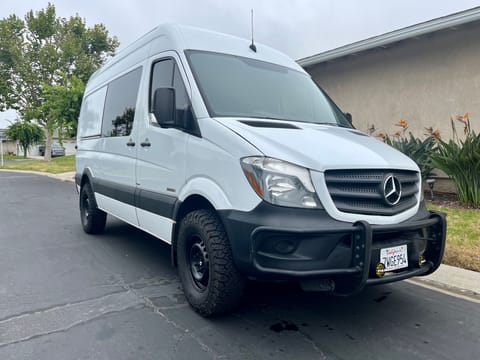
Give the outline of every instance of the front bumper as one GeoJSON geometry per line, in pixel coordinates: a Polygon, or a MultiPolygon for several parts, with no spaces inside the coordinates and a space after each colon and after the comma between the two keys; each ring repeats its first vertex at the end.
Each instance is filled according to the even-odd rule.
{"type": "Polygon", "coordinates": [[[445,214],[428,210],[422,205],[416,215],[408,220],[399,224],[387,225],[372,225],[365,221],[359,221],[353,224],[334,220],[324,210],[294,209],[275,206],[262,202],[257,208],[250,212],[220,211],[220,215],[226,228],[231,243],[234,259],[239,270],[250,278],[275,281],[282,280],[298,280],[305,283],[311,288],[316,281],[329,280],[334,286],[334,292],[347,295],[360,291],[365,285],[378,284],[402,280],[410,277],[430,274],[438,268],[443,257],[445,242],[446,225],[445,214]],[[387,273],[380,277],[376,275],[376,267],[379,262],[381,249],[400,245],[407,245],[409,267],[387,273]]]}

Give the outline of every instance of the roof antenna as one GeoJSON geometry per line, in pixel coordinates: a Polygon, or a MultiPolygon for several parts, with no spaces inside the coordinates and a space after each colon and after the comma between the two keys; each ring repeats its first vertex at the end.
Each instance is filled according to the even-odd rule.
{"type": "Polygon", "coordinates": [[[252,8],[251,11],[251,33],[252,41],[249,47],[249,48],[255,52],[257,52],[257,49],[254,43],[254,35],[253,20],[254,12],[252,8]]]}

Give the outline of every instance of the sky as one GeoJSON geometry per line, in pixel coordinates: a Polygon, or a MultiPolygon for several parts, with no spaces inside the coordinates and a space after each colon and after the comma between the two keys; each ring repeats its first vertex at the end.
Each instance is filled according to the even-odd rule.
{"type": "MultiPolygon", "coordinates": [[[[250,11],[254,8],[254,27],[255,41],[276,48],[294,59],[302,58],[381,34],[425,21],[475,7],[480,5],[480,0],[302,0],[140,0],[132,1],[110,0],[81,1],[75,0],[49,0],[55,5],[58,16],[67,17],[77,14],[86,20],[87,26],[103,23],[111,35],[118,37],[121,49],[161,23],[172,22],[204,28],[250,39],[251,33],[250,11]]],[[[36,11],[45,7],[48,2],[40,0],[2,0],[0,11],[0,20],[12,14],[22,17],[31,9],[36,11]]],[[[0,128],[8,127],[7,119],[13,121],[16,117],[15,112],[0,113],[0,128]]]]}

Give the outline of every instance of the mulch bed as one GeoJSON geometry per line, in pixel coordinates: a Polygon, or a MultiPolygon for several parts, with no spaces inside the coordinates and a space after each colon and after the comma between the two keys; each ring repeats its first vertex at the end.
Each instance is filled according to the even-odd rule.
{"type": "Polygon", "coordinates": [[[460,203],[456,194],[454,193],[434,192],[433,202],[431,199],[431,195],[429,191],[425,191],[425,201],[427,205],[430,204],[452,208],[463,209],[480,210],[480,209],[460,203]]]}

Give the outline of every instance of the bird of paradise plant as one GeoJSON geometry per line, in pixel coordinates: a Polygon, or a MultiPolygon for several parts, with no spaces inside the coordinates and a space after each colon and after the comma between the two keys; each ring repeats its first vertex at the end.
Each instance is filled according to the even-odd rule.
{"type": "Polygon", "coordinates": [[[431,156],[436,150],[437,143],[436,139],[440,137],[439,131],[431,129],[431,133],[426,132],[427,137],[423,140],[417,138],[410,132],[406,134],[409,125],[407,120],[402,118],[394,125],[402,128],[397,131],[391,136],[387,136],[384,141],[389,145],[402,152],[416,162],[420,169],[423,180],[431,176],[433,169],[432,160],[431,156]]]}
{"type": "Polygon", "coordinates": [[[438,146],[438,152],[432,156],[432,164],[443,171],[453,179],[459,199],[462,203],[476,207],[480,207],[480,135],[478,135],[471,129],[469,115],[468,112],[463,115],[459,115],[450,118],[454,137],[447,142],[439,139],[438,146]],[[456,130],[455,120],[463,124],[465,137],[462,139],[459,138],[456,130]]]}

